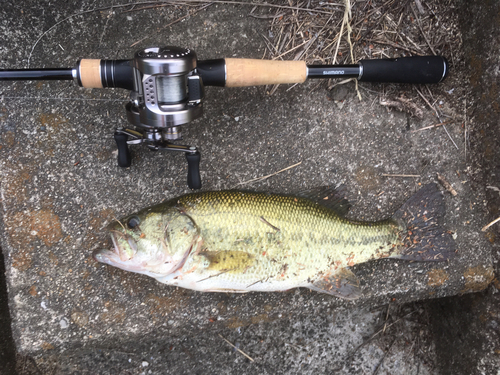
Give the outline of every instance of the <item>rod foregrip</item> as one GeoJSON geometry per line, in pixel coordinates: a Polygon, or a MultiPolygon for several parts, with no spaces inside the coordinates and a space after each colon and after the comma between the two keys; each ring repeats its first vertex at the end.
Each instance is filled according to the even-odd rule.
{"type": "Polygon", "coordinates": [[[359,81],[372,82],[397,83],[424,84],[431,83],[439,83],[445,78],[448,72],[448,62],[443,56],[416,56],[414,57],[408,57],[389,59],[361,60],[359,63],[361,70],[359,81]]]}
{"type": "Polygon", "coordinates": [[[82,87],[89,88],[104,88],[101,80],[101,72],[100,67],[101,59],[83,59],[78,62],[77,68],[77,72],[78,82],[82,87]]]}
{"type": "Polygon", "coordinates": [[[78,62],[76,70],[78,83],[83,87],[88,88],[93,88],[116,87],[133,90],[133,69],[129,60],[111,60],[89,59],[83,59],[78,62]]]}

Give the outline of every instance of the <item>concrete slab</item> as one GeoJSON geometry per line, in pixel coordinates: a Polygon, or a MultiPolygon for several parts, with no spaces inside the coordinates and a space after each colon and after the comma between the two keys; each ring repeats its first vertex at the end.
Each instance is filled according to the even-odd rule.
{"type": "MultiPolygon", "coordinates": [[[[444,127],[414,131],[439,122],[413,86],[361,84],[362,101],[357,100],[353,85],[337,87],[331,93],[311,82],[291,88],[282,86],[270,97],[264,87],[235,89],[206,88],[205,116],[184,128],[184,141],[201,147],[203,190],[235,188],[241,182],[267,175],[299,162],[299,166],[247,188],[277,192],[295,192],[320,185],[344,183],[354,204],[350,217],[374,221],[389,216],[421,185],[435,181],[438,173],[451,183],[459,195],[445,194],[447,209],[444,225],[456,235],[459,256],[447,264],[432,264],[380,261],[352,268],[360,278],[364,294],[360,300],[350,303],[304,290],[273,294],[205,294],[166,287],[151,279],[97,264],[91,257],[93,249],[110,246],[104,227],[114,218],[186,192],[186,166],[183,156],[153,153],[137,147],[132,167],[124,170],[116,165],[115,145],[112,136],[114,129],[127,123],[124,108],[129,93],[119,90],[91,90],[78,88],[71,83],[3,83],[0,118],[3,225],[2,246],[5,256],[14,339],[20,352],[33,353],[105,346],[134,345],[139,339],[143,348],[167,337],[191,336],[230,329],[291,321],[298,316],[328,317],[340,308],[363,308],[447,296],[482,290],[490,283],[493,273],[489,240],[479,232],[484,223],[484,189],[473,183],[476,170],[472,170],[466,135],[472,131],[465,112],[464,64],[459,52],[445,48],[441,53],[452,56],[453,72],[446,82],[430,90],[444,117],[454,120],[444,127]],[[404,93],[416,101],[423,114],[421,119],[378,105],[382,95],[397,98],[404,93]],[[387,177],[383,174],[408,174],[421,176],[415,178],[387,177]]],[[[186,7],[162,7],[128,13],[106,1],[78,5],[55,2],[22,4],[6,1],[0,19],[0,27],[5,38],[1,46],[2,68],[26,67],[29,55],[31,67],[71,66],[80,58],[130,58],[139,47],[169,44],[193,48],[201,59],[221,57],[262,58],[270,21],[246,16],[252,7],[217,4],[168,26],[188,14],[186,7]]],[[[273,326],[277,332],[290,325],[277,323],[273,326]]]]}

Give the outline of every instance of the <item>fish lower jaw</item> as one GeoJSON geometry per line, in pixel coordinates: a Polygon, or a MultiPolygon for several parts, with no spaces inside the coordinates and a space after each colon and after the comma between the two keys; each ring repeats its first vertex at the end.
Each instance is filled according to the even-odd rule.
{"type": "Polygon", "coordinates": [[[97,262],[114,266],[119,260],[119,258],[117,254],[113,251],[113,249],[109,250],[105,249],[101,249],[101,250],[94,251],[93,256],[93,257],[97,262]]]}

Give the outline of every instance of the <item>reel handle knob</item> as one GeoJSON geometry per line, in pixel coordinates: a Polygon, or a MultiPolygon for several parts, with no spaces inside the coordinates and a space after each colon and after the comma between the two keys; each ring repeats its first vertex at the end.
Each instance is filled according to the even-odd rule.
{"type": "Polygon", "coordinates": [[[119,132],[114,132],[114,138],[116,142],[118,150],[118,166],[125,168],[131,166],[131,155],[128,146],[127,142],[128,138],[127,134],[119,132]]]}
{"type": "Polygon", "coordinates": [[[202,183],[201,185],[201,180],[199,168],[200,161],[201,157],[200,153],[197,151],[193,153],[186,153],[186,159],[188,163],[188,170],[187,183],[189,188],[194,190],[197,189],[201,189],[202,183]]]}

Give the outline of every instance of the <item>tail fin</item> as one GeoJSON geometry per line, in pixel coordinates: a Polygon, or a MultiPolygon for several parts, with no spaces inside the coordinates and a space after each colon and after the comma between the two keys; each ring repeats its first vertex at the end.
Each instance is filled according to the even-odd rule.
{"type": "Polygon", "coordinates": [[[404,203],[402,207],[392,217],[406,227],[406,231],[402,233],[403,243],[398,249],[397,253],[390,257],[408,260],[425,261],[443,261],[452,258],[456,253],[456,245],[450,233],[441,228],[438,223],[445,213],[444,201],[443,197],[436,184],[432,183],[425,186],[404,203]]]}

